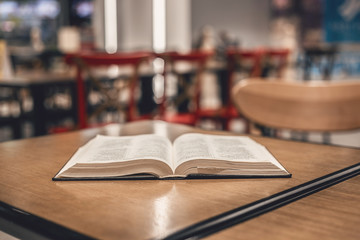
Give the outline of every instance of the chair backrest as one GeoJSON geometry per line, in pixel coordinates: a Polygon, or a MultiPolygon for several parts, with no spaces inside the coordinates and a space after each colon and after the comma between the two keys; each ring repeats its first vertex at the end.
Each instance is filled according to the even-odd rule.
{"type": "MultiPolygon", "coordinates": [[[[122,66],[128,65],[133,67],[134,70],[130,80],[130,90],[127,114],[127,120],[130,121],[135,119],[135,103],[134,94],[138,77],[138,68],[142,62],[151,58],[152,54],[147,52],[119,53],[111,54],[99,52],[83,52],[85,53],[69,54],[64,58],[68,64],[75,64],[77,67],[77,91],[79,127],[83,128],[88,126],[87,119],[86,104],[84,93],[83,71],[91,75],[90,71],[92,68],[115,65],[122,66]]],[[[93,76],[91,78],[104,95],[106,95],[109,101],[112,105],[118,101],[113,101],[117,97],[112,96],[104,90],[99,82],[100,81],[93,76]]],[[[98,113],[96,109],[94,113],[98,113]]],[[[107,104],[103,104],[104,107],[107,104]]],[[[101,110],[101,107],[97,108],[101,110]]]]}
{"type": "MultiPolygon", "coordinates": [[[[175,65],[178,63],[184,63],[191,64],[195,69],[195,74],[193,83],[188,84],[185,88],[182,96],[177,96],[179,99],[184,98],[188,98],[188,92],[190,89],[190,85],[195,85],[194,90],[193,99],[187,99],[190,100],[194,100],[195,104],[195,109],[198,110],[200,103],[201,74],[204,70],[207,62],[215,53],[212,51],[193,50],[188,52],[167,52],[157,55],[165,60],[165,65],[163,74],[165,78],[164,85],[165,83],[164,89],[166,89],[167,80],[166,79],[167,72],[169,71],[168,67],[170,67],[170,71],[178,75],[181,75],[181,73],[177,71],[175,65]]],[[[164,94],[164,98],[162,102],[165,104],[166,102],[166,94],[164,94]]]]}
{"type": "Polygon", "coordinates": [[[261,73],[261,60],[264,53],[264,51],[260,49],[251,50],[247,50],[234,48],[229,48],[227,51],[227,56],[229,67],[229,71],[232,72],[235,70],[235,66],[236,64],[240,64],[240,65],[244,62],[242,61],[250,60],[252,65],[250,71],[249,76],[252,77],[259,77],[261,73]]]}
{"type": "Polygon", "coordinates": [[[253,79],[249,79],[240,82],[233,88],[232,95],[235,104],[243,115],[252,121],[267,127],[280,128],[303,131],[326,131],[349,130],[360,128],[360,81],[336,82],[326,82],[318,81],[293,83],[277,81],[268,81],[253,79]]]}
{"type": "Polygon", "coordinates": [[[159,56],[170,61],[175,62],[182,61],[196,63],[205,63],[208,59],[210,57],[214,54],[212,51],[207,51],[195,50],[191,50],[193,51],[185,52],[167,52],[159,54],[159,56]]]}
{"type": "Polygon", "coordinates": [[[226,84],[222,83],[226,88],[226,94],[223,101],[227,106],[230,115],[230,111],[236,115],[231,97],[231,92],[233,87],[236,82],[235,74],[236,70],[239,66],[242,67],[243,61],[250,61],[251,63],[250,72],[248,73],[250,78],[261,77],[261,62],[264,50],[259,49],[251,50],[247,50],[236,48],[229,48],[226,53],[227,55],[227,64],[228,78],[226,84]]]}
{"type": "Polygon", "coordinates": [[[99,52],[99,53],[95,52],[93,53],[87,53],[79,54],[78,57],[82,59],[87,65],[92,66],[99,66],[120,65],[129,65],[136,66],[146,59],[150,57],[150,53],[141,52],[129,53],[121,53],[111,54],[99,52]]]}

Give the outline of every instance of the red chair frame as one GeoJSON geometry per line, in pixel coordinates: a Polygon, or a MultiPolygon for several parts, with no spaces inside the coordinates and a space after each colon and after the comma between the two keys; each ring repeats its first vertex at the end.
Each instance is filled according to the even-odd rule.
{"type": "Polygon", "coordinates": [[[87,120],[85,88],[84,83],[83,73],[86,68],[106,66],[115,65],[122,66],[129,65],[134,68],[134,73],[131,77],[130,84],[130,94],[129,105],[127,113],[128,121],[132,121],[136,119],[136,113],[135,115],[136,106],[135,102],[134,93],[138,80],[138,69],[141,63],[146,60],[151,58],[152,54],[143,52],[129,53],[118,53],[112,54],[97,52],[85,52],[87,53],[69,54],[66,57],[66,62],[76,66],[76,77],[77,93],[78,115],[78,126],[80,129],[84,128],[89,127],[87,120]]]}
{"type": "Polygon", "coordinates": [[[161,119],[165,121],[170,122],[181,123],[191,125],[196,125],[199,118],[200,95],[201,93],[200,89],[202,80],[201,79],[201,74],[205,70],[205,66],[209,58],[214,55],[212,51],[207,51],[194,50],[185,53],[175,52],[167,52],[156,55],[163,59],[164,59],[165,63],[163,75],[164,77],[164,89],[166,89],[167,77],[169,67],[174,71],[174,65],[179,62],[185,62],[195,64],[197,65],[196,70],[194,83],[195,85],[195,92],[193,100],[195,104],[195,110],[191,112],[187,113],[178,113],[174,115],[168,115],[166,111],[166,102],[167,104],[166,94],[164,93],[162,104],[161,119]]]}

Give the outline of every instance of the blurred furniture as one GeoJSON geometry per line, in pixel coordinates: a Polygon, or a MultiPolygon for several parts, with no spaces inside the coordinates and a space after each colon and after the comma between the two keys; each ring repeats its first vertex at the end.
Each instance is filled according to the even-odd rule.
{"type": "Polygon", "coordinates": [[[335,45],[328,46],[305,47],[303,51],[303,80],[309,80],[314,79],[313,72],[315,68],[320,74],[320,79],[325,80],[330,80],[331,76],[334,66],[335,59],[338,52],[338,47],[335,45]]]}
{"type": "Polygon", "coordinates": [[[245,126],[245,132],[249,132],[248,122],[243,118],[241,116],[234,105],[231,96],[231,92],[234,85],[239,81],[246,78],[254,78],[259,77],[263,78],[282,77],[286,66],[287,65],[290,52],[288,49],[260,48],[254,50],[228,49],[227,53],[228,59],[228,80],[225,86],[226,92],[222,94],[224,96],[223,101],[227,107],[226,118],[227,119],[226,126],[227,131],[231,129],[230,125],[232,120],[236,119],[240,119],[245,126]],[[235,76],[240,74],[242,76],[235,76]]]}
{"type": "Polygon", "coordinates": [[[5,84],[0,82],[0,127],[2,132],[0,137],[0,141],[3,141],[13,139],[18,139],[23,136],[22,131],[22,126],[26,118],[25,112],[23,108],[23,101],[24,101],[22,92],[26,91],[26,87],[22,86],[17,86],[5,84]],[[9,128],[11,132],[6,133],[6,128],[9,128]]]}
{"type": "MultiPolygon", "coordinates": [[[[328,146],[251,136],[254,140],[265,146],[292,174],[292,178],[244,179],[202,179],[131,181],[121,180],[115,181],[52,182],[51,179],[74,153],[76,149],[98,134],[136,134],[148,130],[147,133],[164,134],[194,132],[219,134],[219,132],[206,131],[175,124],[168,126],[156,121],[139,121],[125,124],[110,125],[106,127],[76,131],[65,134],[60,134],[9,142],[0,143],[0,217],[1,221],[0,230],[21,239],[161,239],[181,229],[226,212],[241,209],[251,221],[242,221],[232,228],[225,224],[222,232],[214,227],[215,234],[208,237],[215,239],[336,239],[358,240],[359,228],[360,176],[354,175],[349,179],[332,186],[323,186],[324,190],[317,193],[315,189],[310,196],[304,194],[299,201],[290,202],[284,207],[257,214],[256,206],[250,209],[248,204],[258,203],[262,199],[273,200],[272,195],[342,169],[360,162],[360,149],[328,146]]],[[[279,205],[279,200],[272,205],[279,205]]]]}
{"type": "Polygon", "coordinates": [[[241,116],[234,105],[231,96],[231,92],[234,85],[239,81],[244,78],[253,77],[260,77],[262,73],[262,58],[264,53],[262,49],[248,50],[233,48],[227,49],[227,61],[228,75],[226,79],[222,84],[222,98],[223,104],[226,108],[225,118],[226,120],[225,129],[230,130],[230,125],[232,120],[236,119],[240,119],[244,122],[245,126],[245,132],[248,132],[248,124],[245,119],[241,117],[241,116]]]}
{"type": "Polygon", "coordinates": [[[120,53],[110,54],[98,52],[86,52],[77,54],[67,54],[66,59],[67,63],[76,65],[77,71],[76,79],[77,87],[78,112],[79,128],[85,128],[91,125],[89,121],[96,122],[96,118],[105,112],[113,112],[115,115],[125,113],[125,121],[131,121],[142,118],[148,118],[152,116],[139,116],[137,112],[136,101],[135,96],[138,85],[138,72],[140,64],[151,57],[150,53],[141,52],[127,53],[120,53]],[[108,69],[112,66],[119,67],[130,66],[133,72],[128,76],[115,76],[112,80],[107,75],[102,79],[95,74],[95,70],[103,68],[108,69]],[[90,89],[86,91],[85,86],[85,81],[88,77],[90,89]],[[93,95],[94,103],[90,104],[91,93],[93,95]],[[125,77],[125,81],[120,80],[125,77]],[[91,114],[88,116],[88,111],[91,114]]]}
{"type": "Polygon", "coordinates": [[[262,49],[261,58],[261,72],[260,76],[264,78],[271,77],[276,77],[278,78],[283,77],[284,72],[287,65],[290,52],[290,51],[291,50],[287,49],[286,49],[264,48],[266,49],[262,49]]]}
{"type": "Polygon", "coordinates": [[[70,73],[56,73],[36,71],[18,73],[15,77],[7,79],[0,79],[0,94],[2,109],[6,109],[0,113],[0,118],[3,126],[7,125],[5,122],[11,123],[12,132],[13,138],[18,138],[27,137],[24,133],[24,124],[29,122],[31,130],[30,136],[39,136],[47,134],[56,125],[58,130],[62,128],[70,128],[75,125],[77,119],[75,83],[70,73]]]}
{"type": "Polygon", "coordinates": [[[286,129],[310,132],[308,131],[328,132],[333,131],[350,130],[360,128],[360,82],[355,81],[351,82],[326,82],[316,81],[305,83],[294,82],[258,81],[249,79],[241,82],[236,85],[232,92],[233,99],[241,114],[252,121],[262,126],[262,135],[271,135],[269,128],[282,129],[286,129]]]}
{"type": "Polygon", "coordinates": [[[202,80],[206,65],[208,59],[213,55],[212,51],[194,50],[186,53],[176,52],[166,52],[157,55],[164,60],[165,64],[163,73],[164,79],[164,94],[162,102],[162,110],[161,119],[168,122],[185,124],[190,125],[195,125],[202,116],[202,110],[200,106],[201,94],[201,85],[203,84],[203,80],[202,80]],[[169,75],[176,76],[178,85],[178,91],[174,99],[169,99],[166,92],[168,82],[169,82],[169,75]],[[187,69],[184,73],[178,70],[181,64],[187,64],[190,66],[190,70],[187,69]],[[168,108],[173,104],[175,109],[168,108]]]}
{"type": "Polygon", "coordinates": [[[261,75],[261,63],[264,52],[262,49],[258,49],[250,50],[238,48],[229,48],[227,51],[227,57],[229,65],[229,69],[232,76],[235,72],[238,72],[243,71],[247,77],[256,77],[261,75]]]}

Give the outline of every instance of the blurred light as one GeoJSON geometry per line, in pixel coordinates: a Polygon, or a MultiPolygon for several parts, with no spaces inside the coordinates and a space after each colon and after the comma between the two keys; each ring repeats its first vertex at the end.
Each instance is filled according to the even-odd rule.
{"type": "Polygon", "coordinates": [[[155,74],[153,78],[153,86],[152,86],[154,94],[154,99],[156,103],[160,103],[165,93],[164,84],[164,76],[161,74],[155,74]]]}
{"type": "Polygon", "coordinates": [[[58,2],[54,0],[43,0],[37,2],[36,11],[38,16],[43,17],[48,17],[53,19],[57,17],[60,11],[60,6],[58,2]]]}
{"type": "Polygon", "coordinates": [[[120,70],[118,65],[111,65],[107,70],[107,75],[111,78],[115,78],[119,76],[120,70]]]}
{"type": "Polygon", "coordinates": [[[118,42],[117,35],[118,31],[117,30],[117,4],[116,0],[105,0],[104,5],[105,26],[105,49],[107,53],[114,53],[117,51],[118,45],[117,40],[118,42]]]}
{"type": "Polygon", "coordinates": [[[153,78],[153,86],[154,98],[155,102],[159,104],[163,99],[164,93],[165,95],[164,82],[165,80],[163,74],[165,66],[165,61],[161,58],[155,58],[153,62],[153,70],[154,68],[155,75],[153,78]]]}
{"type": "Polygon", "coordinates": [[[0,27],[1,31],[8,32],[9,32],[13,31],[16,25],[15,22],[11,21],[4,21],[1,25],[0,27]]]}
{"type": "Polygon", "coordinates": [[[20,5],[17,10],[18,14],[19,15],[25,18],[31,18],[34,14],[35,10],[35,6],[34,6],[29,3],[24,3],[20,5]]]}
{"type": "Polygon", "coordinates": [[[11,14],[14,14],[19,4],[14,1],[5,1],[1,3],[0,4],[0,14],[2,17],[6,17],[11,14]]]}
{"type": "Polygon", "coordinates": [[[155,58],[153,62],[153,65],[155,73],[159,73],[162,74],[164,70],[165,65],[165,61],[161,58],[155,58]]]}
{"type": "Polygon", "coordinates": [[[76,12],[78,16],[83,18],[92,16],[93,10],[93,3],[91,2],[82,2],[81,4],[80,2],[76,8],[76,12]]]}
{"type": "Polygon", "coordinates": [[[81,47],[81,38],[79,30],[75,27],[69,27],[65,26],[58,29],[58,47],[62,52],[66,53],[70,53],[79,51],[81,47]]]}
{"type": "Polygon", "coordinates": [[[156,52],[161,52],[165,51],[166,45],[166,12],[165,14],[166,8],[166,4],[165,0],[153,0],[152,4],[153,26],[153,33],[152,31],[153,39],[153,50],[156,52]]]}

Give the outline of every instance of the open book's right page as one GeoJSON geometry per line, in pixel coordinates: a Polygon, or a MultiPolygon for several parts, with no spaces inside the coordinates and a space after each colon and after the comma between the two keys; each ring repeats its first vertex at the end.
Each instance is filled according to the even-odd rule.
{"type": "Polygon", "coordinates": [[[258,176],[271,176],[290,175],[286,170],[273,156],[265,147],[248,137],[244,136],[234,136],[214,135],[195,133],[189,133],[178,137],[174,142],[174,155],[175,175],[182,175],[198,174],[202,175],[207,174],[211,175],[258,176]]]}

